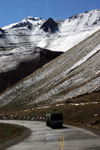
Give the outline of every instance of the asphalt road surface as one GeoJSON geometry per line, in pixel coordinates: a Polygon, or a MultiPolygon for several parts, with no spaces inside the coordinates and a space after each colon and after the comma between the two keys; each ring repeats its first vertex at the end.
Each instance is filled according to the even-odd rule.
{"type": "Polygon", "coordinates": [[[0,122],[4,122],[17,124],[30,128],[32,131],[31,135],[27,138],[21,142],[6,149],[9,150],[100,150],[100,137],[89,131],[79,128],[66,125],[61,129],[52,129],[46,126],[45,122],[31,121],[14,121],[0,120],[0,122]]]}

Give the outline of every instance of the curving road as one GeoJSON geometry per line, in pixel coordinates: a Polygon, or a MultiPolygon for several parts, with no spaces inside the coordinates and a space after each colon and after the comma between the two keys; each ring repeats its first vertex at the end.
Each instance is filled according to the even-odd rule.
{"type": "Polygon", "coordinates": [[[14,121],[0,120],[0,122],[12,123],[24,126],[30,128],[32,131],[31,135],[26,139],[19,143],[8,148],[6,149],[9,150],[100,150],[100,137],[91,132],[80,128],[69,126],[68,125],[64,127],[61,129],[52,129],[46,126],[45,123],[46,122],[28,121],[14,121]]]}

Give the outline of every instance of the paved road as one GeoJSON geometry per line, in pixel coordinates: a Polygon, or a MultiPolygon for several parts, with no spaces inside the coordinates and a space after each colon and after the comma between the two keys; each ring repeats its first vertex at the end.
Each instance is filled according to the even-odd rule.
{"type": "MultiPolygon", "coordinates": [[[[46,122],[27,121],[9,121],[9,123],[20,124],[18,125],[23,125],[26,127],[30,128],[32,131],[31,135],[26,139],[18,144],[14,145],[9,148],[6,149],[9,150],[100,150],[100,137],[99,137],[93,133],[92,133],[89,131],[82,129],[74,127],[68,126],[63,127],[65,128],[59,129],[52,129],[46,126],[45,123],[46,122]]],[[[1,122],[7,122],[8,124],[8,121],[4,120],[6,121],[0,121],[1,122]]]]}

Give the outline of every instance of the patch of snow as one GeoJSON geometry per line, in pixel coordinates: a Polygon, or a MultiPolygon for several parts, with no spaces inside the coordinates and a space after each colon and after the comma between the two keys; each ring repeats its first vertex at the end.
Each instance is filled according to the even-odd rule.
{"type": "Polygon", "coordinates": [[[59,106],[63,106],[65,104],[56,104],[57,108],[59,106]]]}
{"type": "Polygon", "coordinates": [[[79,106],[81,104],[75,103],[70,104],[72,105],[79,106]]]}
{"type": "Polygon", "coordinates": [[[80,103],[80,105],[85,105],[85,103],[80,103]]]}
{"type": "Polygon", "coordinates": [[[24,110],[26,112],[29,110],[24,110]]]}
{"type": "Polygon", "coordinates": [[[98,102],[90,102],[93,104],[98,104],[98,102]]]}
{"type": "Polygon", "coordinates": [[[44,107],[40,107],[43,108],[49,108],[51,106],[42,106],[44,107]]]}
{"type": "Polygon", "coordinates": [[[79,106],[80,105],[87,105],[94,104],[98,104],[98,102],[87,102],[85,103],[71,103],[71,105],[79,106]]]}
{"type": "Polygon", "coordinates": [[[97,52],[100,51],[100,45],[99,45],[89,53],[79,61],[72,66],[68,71],[69,73],[69,71],[74,69],[83,63],[97,52]]]}

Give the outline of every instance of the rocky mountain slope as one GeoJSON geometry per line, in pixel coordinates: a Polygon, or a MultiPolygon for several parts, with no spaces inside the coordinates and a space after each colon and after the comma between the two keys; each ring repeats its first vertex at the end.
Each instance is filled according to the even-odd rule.
{"type": "Polygon", "coordinates": [[[13,49],[9,51],[2,52],[1,50],[0,55],[0,92],[4,92],[3,91],[16,83],[27,76],[32,73],[36,70],[40,68],[45,64],[47,63],[61,54],[62,54],[62,52],[58,52],[52,51],[45,49],[43,49],[38,47],[34,47],[30,46],[32,47],[22,47],[13,49]]]}
{"type": "Polygon", "coordinates": [[[51,18],[47,20],[41,18],[37,18],[29,17],[18,23],[12,24],[6,27],[0,29],[0,77],[0,91],[2,91],[6,88],[14,84],[20,80],[20,82],[0,95],[0,105],[4,105],[9,103],[12,105],[20,106],[27,105],[34,105],[38,103],[42,104],[49,103],[53,103],[57,101],[61,101],[84,94],[100,90],[99,82],[100,69],[99,65],[100,45],[100,28],[100,10],[94,10],[73,16],[66,20],[58,20],[56,21],[51,18]],[[54,60],[46,65],[43,65],[53,59],[54,60]],[[43,48],[47,48],[52,50],[52,52],[45,49],[43,48]],[[31,73],[31,75],[24,79],[23,78],[30,74],[31,73]],[[39,67],[43,67],[36,71],[39,67]],[[61,52],[54,52],[57,51],[63,51],[61,52]],[[66,52],[63,55],[62,52],[66,52]],[[57,56],[61,54],[61,56],[57,56]],[[56,59],[53,58],[57,57],[56,59]],[[35,71],[34,73],[31,72],[35,71]]]}
{"type": "Polygon", "coordinates": [[[99,30],[93,34],[89,37],[84,40],[80,43],[75,46],[65,53],[61,55],[49,63],[45,65],[40,69],[35,72],[16,85],[11,88],[4,93],[0,95],[0,105],[8,104],[14,106],[12,105],[20,106],[40,104],[51,103],[62,101],[66,100],[70,98],[100,90],[100,38],[100,30],[99,30]]]}

